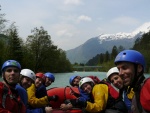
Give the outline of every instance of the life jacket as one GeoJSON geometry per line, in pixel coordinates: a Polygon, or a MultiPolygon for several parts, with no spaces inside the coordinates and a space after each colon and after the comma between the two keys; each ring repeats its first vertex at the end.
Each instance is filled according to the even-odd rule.
{"type": "Polygon", "coordinates": [[[86,76],[90,78],[94,81],[95,85],[96,84],[100,83],[100,79],[96,76],[90,75],[91,76],[86,76]]]}
{"type": "Polygon", "coordinates": [[[35,94],[37,98],[41,98],[45,96],[47,96],[47,91],[45,86],[43,85],[42,85],[38,88],[36,88],[36,93],[35,94]]]}
{"type": "Polygon", "coordinates": [[[22,113],[26,113],[26,108],[25,106],[22,102],[20,96],[19,97],[16,90],[15,90],[12,92],[4,83],[0,82],[0,112],[7,112],[22,113]],[[14,94],[12,93],[15,92],[14,94]]]}
{"type": "Polygon", "coordinates": [[[114,88],[115,87],[111,85],[109,81],[106,80],[105,82],[104,80],[99,83],[101,84],[106,84],[108,87],[108,97],[107,104],[105,110],[105,112],[103,111],[105,113],[107,110],[112,110],[113,112],[111,113],[127,113],[127,108],[125,104],[122,99],[122,95],[120,95],[120,93],[114,88]]]}
{"type": "MultiPolygon", "coordinates": [[[[140,84],[140,88],[136,91],[134,96],[132,100],[132,104],[131,109],[133,113],[150,113],[150,112],[144,110],[140,102],[140,94],[142,86],[146,83],[147,80],[150,79],[150,78],[146,79],[140,84]]],[[[149,96],[148,94],[147,96],[149,96]]]]}

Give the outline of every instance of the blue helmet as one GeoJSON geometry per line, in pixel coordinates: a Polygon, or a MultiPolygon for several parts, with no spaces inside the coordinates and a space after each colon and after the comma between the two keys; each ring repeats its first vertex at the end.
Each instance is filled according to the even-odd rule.
{"type": "Polygon", "coordinates": [[[15,67],[19,69],[20,70],[21,70],[21,66],[19,62],[15,60],[7,60],[7,62],[6,60],[2,66],[1,71],[4,71],[5,68],[10,67],[15,67]]]}
{"type": "Polygon", "coordinates": [[[69,80],[70,85],[72,85],[73,80],[79,75],[72,75],[69,80]]]}
{"type": "Polygon", "coordinates": [[[125,50],[121,52],[116,56],[114,63],[116,64],[116,63],[124,61],[129,62],[136,64],[141,64],[143,66],[143,70],[144,70],[146,66],[144,65],[146,65],[145,62],[144,56],[139,52],[135,50],[125,50]]]}
{"type": "Polygon", "coordinates": [[[45,73],[44,75],[52,80],[53,83],[55,80],[55,78],[53,74],[49,72],[45,73]]]}

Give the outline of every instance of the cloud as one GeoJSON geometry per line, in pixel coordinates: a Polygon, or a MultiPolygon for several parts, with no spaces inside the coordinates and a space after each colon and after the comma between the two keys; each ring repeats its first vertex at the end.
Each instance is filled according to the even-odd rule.
{"type": "Polygon", "coordinates": [[[61,29],[63,30],[59,30],[57,33],[58,36],[63,36],[72,37],[74,35],[67,30],[69,29],[61,29]]]}
{"type": "Polygon", "coordinates": [[[136,19],[131,17],[124,16],[120,16],[122,17],[115,18],[113,21],[114,23],[124,25],[136,25],[140,22],[136,19]]]}
{"type": "Polygon", "coordinates": [[[53,31],[57,37],[61,37],[70,38],[76,34],[77,34],[77,29],[72,25],[65,23],[57,23],[59,24],[54,24],[52,28],[50,29],[53,30],[53,31]]]}
{"type": "Polygon", "coordinates": [[[84,21],[92,21],[92,18],[88,16],[82,15],[77,18],[77,22],[84,21]]]}
{"type": "Polygon", "coordinates": [[[78,5],[82,4],[81,0],[65,0],[64,3],[66,5],[71,5],[69,4],[74,5],[78,5]]]}

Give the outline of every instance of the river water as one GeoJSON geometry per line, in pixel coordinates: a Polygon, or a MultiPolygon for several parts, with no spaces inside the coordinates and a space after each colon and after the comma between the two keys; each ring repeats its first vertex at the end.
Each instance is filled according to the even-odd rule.
{"type": "MultiPolygon", "coordinates": [[[[70,85],[69,82],[69,80],[70,76],[75,75],[80,75],[81,77],[86,76],[87,76],[91,75],[96,76],[101,80],[106,77],[106,72],[75,72],[71,73],[59,73],[55,74],[55,82],[53,83],[48,87],[46,88],[48,89],[54,87],[64,87],[70,85]]],[[[145,74],[146,79],[148,77],[150,77],[150,74],[145,74]]]]}
{"type": "MultiPolygon", "coordinates": [[[[74,75],[78,75],[82,77],[84,76],[88,76],[91,75],[96,76],[101,80],[106,77],[106,72],[74,72],[70,73],[54,73],[55,77],[55,82],[53,83],[48,87],[46,88],[49,89],[55,87],[63,87],[71,85],[69,84],[69,80],[70,76],[74,75]]],[[[150,77],[150,74],[145,74],[146,77],[150,77]]],[[[2,81],[2,78],[0,78],[0,81],[2,81]]]]}
{"type": "Polygon", "coordinates": [[[62,87],[70,85],[69,82],[69,80],[70,76],[74,75],[78,75],[82,77],[85,76],[94,75],[92,76],[97,76],[100,80],[106,77],[106,72],[75,72],[71,73],[59,73],[55,74],[55,82],[51,84],[48,88],[57,87],[62,87]]]}

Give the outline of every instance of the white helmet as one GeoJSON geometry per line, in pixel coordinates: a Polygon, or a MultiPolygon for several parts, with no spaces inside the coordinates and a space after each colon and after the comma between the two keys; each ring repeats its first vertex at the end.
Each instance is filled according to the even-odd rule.
{"type": "Polygon", "coordinates": [[[34,82],[35,81],[36,77],[34,72],[32,70],[28,69],[22,69],[20,73],[23,77],[24,76],[31,78],[34,82]]]}
{"type": "Polygon", "coordinates": [[[117,67],[114,67],[112,68],[108,71],[106,75],[109,80],[109,78],[110,76],[115,73],[119,73],[119,71],[117,67]]]}
{"type": "Polygon", "coordinates": [[[84,83],[91,82],[94,84],[94,82],[91,78],[87,77],[82,78],[79,82],[79,88],[81,88],[81,87],[84,83]]]}

